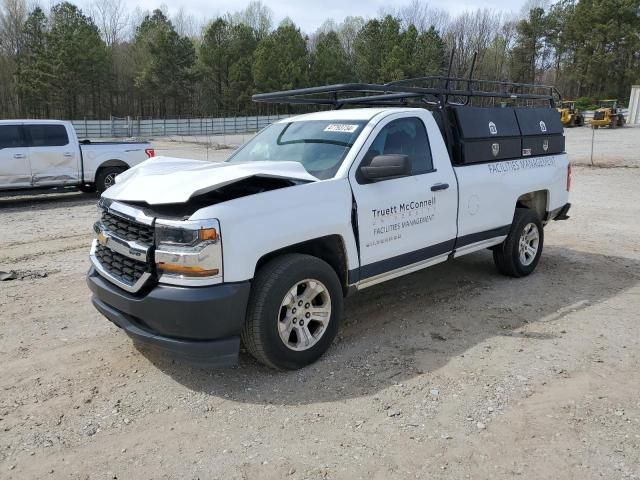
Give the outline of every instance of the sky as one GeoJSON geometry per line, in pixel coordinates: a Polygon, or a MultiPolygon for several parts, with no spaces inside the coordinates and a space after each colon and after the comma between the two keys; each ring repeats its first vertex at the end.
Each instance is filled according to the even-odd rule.
{"type": "MultiPolygon", "coordinates": [[[[382,9],[396,8],[408,4],[410,0],[263,0],[263,2],[273,10],[276,24],[288,15],[306,33],[315,31],[329,17],[339,22],[347,16],[375,17],[382,9]]],[[[182,5],[186,12],[200,19],[207,19],[245,8],[250,0],[183,0],[179,3],[171,0],[139,0],[135,2],[128,3],[129,9],[138,6],[142,9],[152,10],[159,7],[163,3],[167,5],[170,13],[174,14],[182,5]]],[[[479,8],[485,8],[508,12],[519,12],[526,1],[522,0],[434,0],[427,2],[430,7],[445,10],[454,15],[466,10],[475,10],[479,8]]],[[[83,8],[90,4],[92,0],[75,0],[76,4],[83,8]]]]}

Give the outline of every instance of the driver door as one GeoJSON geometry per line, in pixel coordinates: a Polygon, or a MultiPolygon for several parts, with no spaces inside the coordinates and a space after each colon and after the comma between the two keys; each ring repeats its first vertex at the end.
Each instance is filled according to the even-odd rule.
{"type": "Polygon", "coordinates": [[[32,182],[30,164],[29,165],[28,150],[24,137],[22,124],[9,124],[7,125],[0,125],[0,187],[9,188],[21,188],[30,187],[32,182]]]}
{"type": "Polygon", "coordinates": [[[357,208],[357,221],[360,255],[359,286],[377,283],[446,260],[453,247],[456,235],[457,195],[455,179],[448,158],[438,160],[447,162],[448,168],[437,168],[432,157],[425,121],[430,122],[431,127],[437,129],[435,122],[427,111],[392,115],[380,123],[372,133],[350,173],[350,181],[357,208]],[[360,167],[368,165],[375,156],[393,154],[407,155],[411,163],[411,175],[398,178],[391,178],[372,182],[364,179],[360,167]]]}

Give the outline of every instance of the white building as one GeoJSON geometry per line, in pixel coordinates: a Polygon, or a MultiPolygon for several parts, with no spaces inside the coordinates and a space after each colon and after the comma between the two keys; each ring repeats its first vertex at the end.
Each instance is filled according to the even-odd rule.
{"type": "Polygon", "coordinates": [[[633,85],[631,88],[631,94],[629,104],[629,113],[627,123],[632,124],[640,124],[640,85],[633,85]]]}

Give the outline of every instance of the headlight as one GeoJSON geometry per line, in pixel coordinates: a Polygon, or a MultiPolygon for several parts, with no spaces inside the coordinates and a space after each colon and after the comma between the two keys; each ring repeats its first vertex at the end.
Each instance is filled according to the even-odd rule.
{"type": "Polygon", "coordinates": [[[185,286],[195,286],[210,285],[222,282],[222,249],[219,224],[217,220],[193,221],[174,221],[157,219],[155,226],[156,243],[155,260],[161,283],[185,286]]]}

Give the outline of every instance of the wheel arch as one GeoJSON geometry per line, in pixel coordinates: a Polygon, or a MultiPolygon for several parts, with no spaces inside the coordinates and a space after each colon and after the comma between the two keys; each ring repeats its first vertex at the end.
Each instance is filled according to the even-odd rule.
{"type": "Polygon", "coordinates": [[[111,159],[109,160],[103,161],[96,170],[96,176],[103,169],[109,167],[121,167],[125,169],[126,169],[130,168],[128,164],[122,160],[118,159],[111,159]]]}
{"type": "Polygon", "coordinates": [[[548,210],[549,194],[549,190],[537,190],[539,191],[528,192],[519,196],[516,202],[515,208],[527,208],[536,212],[542,222],[546,218],[548,210]]]}
{"type": "Polygon", "coordinates": [[[288,246],[268,253],[259,258],[255,267],[254,276],[261,267],[268,262],[273,259],[284,254],[297,253],[310,255],[318,258],[330,265],[337,275],[343,288],[343,294],[346,295],[348,290],[348,266],[346,248],[343,238],[339,234],[334,234],[305,241],[288,246]]]}

